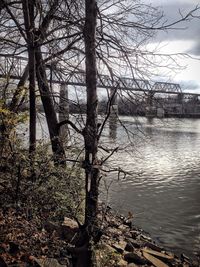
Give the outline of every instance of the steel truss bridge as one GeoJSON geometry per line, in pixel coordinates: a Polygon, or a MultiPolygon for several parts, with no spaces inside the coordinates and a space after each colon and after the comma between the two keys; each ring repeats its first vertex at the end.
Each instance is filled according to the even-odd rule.
{"type": "MultiPolygon", "coordinates": [[[[142,92],[152,96],[155,94],[164,94],[181,95],[187,98],[198,98],[200,95],[200,93],[194,93],[182,91],[180,85],[175,83],[160,82],[156,82],[152,84],[147,80],[122,77],[111,77],[107,75],[98,75],[97,87],[113,90],[117,90],[134,91],[142,92]]],[[[23,74],[28,63],[28,59],[25,57],[5,55],[0,55],[0,78],[8,78],[15,80],[20,80],[23,74]]],[[[76,72],[66,73],[66,70],[58,65],[57,64],[55,68],[48,64],[46,64],[47,72],[48,77],[49,75],[49,81],[56,84],[63,84],[77,86],[85,86],[85,72],[76,72]]]]}

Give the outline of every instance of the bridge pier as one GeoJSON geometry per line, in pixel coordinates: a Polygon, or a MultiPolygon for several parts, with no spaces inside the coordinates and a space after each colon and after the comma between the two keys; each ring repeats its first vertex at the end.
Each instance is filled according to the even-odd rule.
{"type": "MultiPolygon", "coordinates": [[[[68,86],[66,84],[62,83],[60,86],[59,103],[59,122],[70,119],[69,118],[69,108],[68,91],[68,86]]],[[[61,126],[60,131],[60,137],[63,141],[67,142],[67,141],[69,134],[69,129],[67,124],[61,126]]]]}
{"type": "Polygon", "coordinates": [[[156,113],[156,114],[158,118],[162,118],[165,117],[165,111],[163,107],[158,107],[156,113]]]}
{"type": "Polygon", "coordinates": [[[154,94],[153,92],[149,92],[147,95],[146,104],[146,108],[145,113],[146,117],[154,117],[156,115],[155,112],[154,106],[153,103],[154,94]]]}
{"type": "Polygon", "coordinates": [[[117,117],[118,115],[118,106],[117,95],[117,91],[114,89],[110,89],[110,117],[115,116],[117,117]]]}
{"type": "Polygon", "coordinates": [[[109,123],[109,135],[111,139],[115,140],[117,136],[117,126],[118,110],[118,106],[117,95],[117,91],[114,89],[110,89],[110,106],[109,123]]]}

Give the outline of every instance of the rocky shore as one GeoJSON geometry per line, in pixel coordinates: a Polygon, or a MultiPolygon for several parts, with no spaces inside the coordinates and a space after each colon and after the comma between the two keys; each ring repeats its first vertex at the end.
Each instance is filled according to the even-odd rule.
{"type": "Polygon", "coordinates": [[[182,254],[181,257],[177,257],[176,255],[171,252],[167,251],[162,247],[156,244],[147,233],[140,229],[134,226],[131,219],[116,215],[110,208],[106,213],[103,222],[105,231],[104,232],[99,245],[99,249],[96,250],[97,260],[97,267],[105,266],[110,267],[108,266],[125,267],[125,266],[132,267],[142,266],[161,267],[169,267],[173,266],[182,267],[180,266],[187,267],[193,266],[195,267],[200,266],[200,261],[196,260],[189,259],[186,255],[182,254]]]}
{"type": "MultiPolygon", "coordinates": [[[[73,263],[76,256],[73,253],[73,246],[80,230],[76,221],[69,218],[65,218],[64,222],[60,223],[46,220],[41,224],[38,219],[27,220],[23,214],[19,214],[12,210],[6,213],[1,211],[0,216],[0,267],[21,267],[25,266],[54,267],[73,267],[73,263]]],[[[200,261],[196,260],[192,260],[183,254],[179,257],[161,247],[154,242],[149,235],[142,230],[135,227],[132,223],[131,219],[116,214],[112,209],[103,207],[99,215],[100,228],[102,235],[100,241],[95,245],[94,260],[97,267],[135,267],[139,266],[144,267],[196,267],[200,266],[200,261]]]]}

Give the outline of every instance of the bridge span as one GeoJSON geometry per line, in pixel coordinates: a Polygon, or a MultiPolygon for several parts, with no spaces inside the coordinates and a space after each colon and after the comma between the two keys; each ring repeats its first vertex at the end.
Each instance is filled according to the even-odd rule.
{"type": "MultiPolygon", "coordinates": [[[[152,82],[148,80],[142,79],[137,79],[126,77],[111,76],[100,74],[97,80],[97,87],[101,88],[108,89],[110,93],[109,94],[112,100],[111,104],[113,113],[118,113],[118,109],[117,96],[120,91],[130,92],[131,90],[136,96],[138,91],[138,95],[143,95],[146,99],[144,104],[145,106],[146,114],[151,114],[155,113],[155,104],[157,111],[161,114],[166,113],[164,109],[173,110],[178,110],[179,113],[184,113],[183,102],[184,99],[192,99],[193,103],[197,106],[197,102],[199,101],[200,93],[194,93],[183,91],[182,90],[180,85],[176,83],[162,82],[158,81],[156,82],[152,82]],[[167,104],[162,101],[156,103],[154,99],[159,99],[160,94],[169,97],[174,95],[177,100],[173,103],[169,101],[167,104]]],[[[60,85],[62,95],[66,92],[65,96],[67,96],[68,85],[85,87],[85,73],[82,71],[74,71],[68,72],[64,67],[59,64],[52,64],[45,59],[44,59],[46,66],[46,70],[49,81],[53,84],[60,85]]],[[[3,78],[15,80],[20,80],[24,73],[27,69],[28,63],[28,58],[19,56],[4,55],[0,54],[0,78],[3,78]]]]}
{"type": "MultiPolygon", "coordinates": [[[[200,96],[200,93],[194,93],[183,91],[182,90],[180,85],[176,83],[162,82],[150,82],[149,80],[141,79],[137,79],[126,77],[122,77],[114,76],[112,77],[108,75],[100,74],[97,81],[97,87],[112,90],[116,90],[135,91],[154,94],[166,94],[179,95],[177,94],[200,96]]],[[[76,86],[85,86],[85,73],[82,71],[78,71],[68,72],[62,67],[57,64],[56,66],[48,63],[46,65],[47,73],[49,77],[53,74],[53,79],[48,78],[52,83],[61,85],[62,84],[76,86]]],[[[18,56],[11,57],[11,55],[4,55],[0,54],[0,78],[8,78],[15,80],[19,80],[22,76],[25,70],[28,63],[28,58],[24,57],[18,56]]]]}

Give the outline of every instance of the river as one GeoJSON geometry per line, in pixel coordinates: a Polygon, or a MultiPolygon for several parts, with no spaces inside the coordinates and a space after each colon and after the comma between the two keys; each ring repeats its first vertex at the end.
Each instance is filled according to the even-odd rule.
{"type": "Polygon", "coordinates": [[[110,174],[107,179],[107,185],[109,188],[108,200],[110,205],[126,216],[129,211],[133,214],[133,223],[151,234],[152,237],[162,245],[178,254],[182,252],[190,256],[200,252],[200,119],[154,119],[127,117],[120,117],[121,121],[118,125],[111,133],[110,141],[116,145],[120,144],[126,148],[118,153],[114,154],[109,163],[114,167],[120,167],[129,172],[135,173],[124,178],[116,180],[116,174],[110,174]],[[128,143],[127,130],[133,133],[133,149],[128,143]],[[124,126],[127,128],[125,132],[124,126]]]}
{"type": "MultiPolygon", "coordinates": [[[[129,173],[125,178],[120,174],[119,180],[116,172],[107,173],[107,177],[103,179],[101,199],[105,200],[105,193],[108,189],[108,203],[120,213],[127,215],[130,211],[133,215],[133,220],[134,224],[149,232],[155,241],[178,254],[183,252],[187,255],[194,256],[194,253],[200,253],[200,119],[149,119],[141,117],[120,117],[120,121],[112,121],[110,125],[108,124],[103,134],[102,141],[102,146],[109,148],[114,148],[119,147],[118,152],[113,154],[106,164],[114,169],[119,167],[129,173]]],[[[43,131],[39,131],[40,137],[46,138],[47,129],[43,118],[38,124],[38,128],[42,125],[43,131]]],[[[75,121],[76,116],[70,119],[75,121]]],[[[76,140],[76,134],[72,137],[76,140]]]]}

